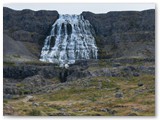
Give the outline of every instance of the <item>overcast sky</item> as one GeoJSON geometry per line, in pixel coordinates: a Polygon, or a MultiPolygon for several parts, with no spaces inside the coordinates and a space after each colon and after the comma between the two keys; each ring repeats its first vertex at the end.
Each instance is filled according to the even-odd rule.
{"type": "Polygon", "coordinates": [[[7,7],[17,10],[27,9],[38,10],[56,10],[61,14],[79,14],[83,12],[81,11],[90,11],[94,13],[106,13],[110,11],[140,11],[148,9],[155,9],[155,4],[123,4],[124,3],[116,4],[98,3],[65,3],[59,4],[61,3],[13,3],[9,4],[5,4],[2,6],[7,7]]]}

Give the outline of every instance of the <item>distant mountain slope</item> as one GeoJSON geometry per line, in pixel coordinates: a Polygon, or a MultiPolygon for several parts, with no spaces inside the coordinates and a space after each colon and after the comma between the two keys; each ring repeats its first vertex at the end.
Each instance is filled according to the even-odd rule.
{"type": "Polygon", "coordinates": [[[24,10],[18,11],[14,10],[4,7],[3,10],[3,21],[4,39],[3,37],[4,45],[4,60],[6,60],[5,57],[7,56],[11,56],[14,54],[22,57],[21,58],[25,57],[24,56],[31,59],[35,58],[38,60],[40,55],[41,49],[43,45],[45,37],[49,34],[50,30],[52,25],[58,17],[58,12],[56,11],[49,11],[39,10],[41,11],[24,10]]]}
{"type": "Polygon", "coordinates": [[[31,53],[25,45],[25,43],[20,41],[16,41],[7,35],[5,33],[3,36],[4,41],[3,44],[4,60],[9,61],[16,61],[20,60],[19,61],[23,60],[24,61],[28,61],[37,59],[37,57],[31,53]]]}
{"type": "MultiPolygon", "coordinates": [[[[155,9],[140,11],[128,11],[110,12],[102,14],[96,14],[89,12],[84,12],[80,15],[83,15],[85,19],[89,20],[95,31],[95,35],[96,43],[98,47],[98,58],[102,59],[107,58],[107,59],[112,58],[127,57],[154,58],[155,56],[155,9]]],[[[3,25],[5,34],[17,41],[22,41],[28,51],[38,59],[43,45],[46,37],[49,33],[51,29],[52,25],[57,19],[59,15],[57,11],[49,11],[39,10],[41,11],[24,10],[18,11],[7,8],[4,7],[3,21],[4,21],[3,25]]],[[[6,41],[7,37],[4,37],[4,41],[6,41]]],[[[26,53],[28,52],[24,52],[24,54],[26,53]]]]}
{"type": "Polygon", "coordinates": [[[154,53],[155,49],[154,50],[155,34],[155,11],[156,10],[152,9],[151,10],[137,11],[127,11],[109,12],[105,14],[96,14],[89,12],[83,12],[82,14],[86,20],[87,19],[88,19],[94,28],[95,30],[96,41],[99,47],[99,57],[102,58],[106,58],[106,54],[107,54],[107,58],[114,57],[127,57],[131,56],[148,57],[154,57],[154,53]]]}
{"type": "Polygon", "coordinates": [[[48,11],[42,10],[38,11],[34,11],[27,9],[19,11],[10,9],[5,7],[4,6],[3,11],[4,29],[4,30],[8,29],[7,30],[17,31],[15,30],[22,30],[30,32],[36,32],[36,33],[44,35],[47,34],[48,31],[51,26],[55,21],[58,17],[58,12],[56,11],[48,11]]]}

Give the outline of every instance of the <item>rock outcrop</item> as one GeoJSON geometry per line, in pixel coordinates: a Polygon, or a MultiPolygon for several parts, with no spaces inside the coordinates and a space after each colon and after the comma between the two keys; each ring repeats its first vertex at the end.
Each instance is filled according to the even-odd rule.
{"type": "MultiPolygon", "coordinates": [[[[27,10],[22,10],[20,11],[14,10],[4,7],[3,10],[3,26],[4,34],[5,34],[10,37],[15,41],[20,41],[24,46],[26,48],[37,58],[37,61],[39,58],[41,49],[44,43],[44,41],[45,37],[49,34],[52,24],[55,22],[59,15],[57,11],[47,11],[43,10],[37,11],[27,10]]],[[[11,56],[6,50],[4,56],[11,56]]],[[[4,37],[4,41],[8,40],[6,39],[8,38],[4,37]]],[[[12,55],[17,54],[19,55],[19,52],[12,55]]],[[[28,57],[28,53],[26,56],[25,54],[23,55],[28,57]]],[[[22,49],[21,49],[22,51],[24,50],[22,49]]]]}
{"type": "Polygon", "coordinates": [[[88,61],[88,64],[84,66],[84,64],[80,63],[76,63],[76,65],[71,65],[68,69],[60,68],[56,66],[52,65],[41,66],[33,65],[26,65],[10,66],[6,66],[3,68],[4,82],[4,88],[3,86],[5,98],[12,98],[12,95],[18,95],[36,93],[42,93],[47,92],[49,89],[54,90],[52,89],[57,89],[58,84],[60,84],[66,82],[66,84],[69,82],[86,79],[91,79],[95,77],[103,76],[108,77],[138,77],[143,74],[147,74],[154,75],[155,71],[154,66],[136,66],[138,65],[121,66],[121,64],[118,66],[110,68],[100,67],[97,63],[92,66],[90,61],[88,61]],[[90,67],[94,67],[95,68],[91,69],[90,67]],[[55,84],[55,81],[59,82],[55,84]],[[89,67],[85,67],[88,66],[90,66],[89,67]]]}
{"type": "Polygon", "coordinates": [[[85,19],[89,20],[93,27],[95,31],[96,42],[99,49],[99,58],[105,58],[133,56],[150,57],[154,57],[154,53],[155,49],[154,50],[155,32],[155,11],[156,10],[152,9],[151,10],[147,10],[139,12],[140,11],[125,11],[113,12],[109,12],[105,14],[96,14],[89,12],[83,12],[82,15],[83,15],[85,19]]]}
{"type": "MultiPolygon", "coordinates": [[[[21,42],[21,35],[26,34],[26,35],[30,33],[27,32],[30,32],[31,36],[34,38],[37,34],[40,35],[46,36],[50,30],[51,26],[55,21],[58,17],[59,16],[57,11],[46,11],[42,10],[38,11],[27,10],[18,11],[14,10],[4,7],[3,10],[3,19],[4,23],[3,24],[4,30],[10,30],[11,34],[11,36],[17,40],[20,40],[21,42]],[[18,37],[19,34],[19,39],[18,37]]],[[[34,40],[33,38],[33,42],[36,42],[35,38],[34,40]]],[[[31,41],[30,39],[27,40],[31,41]]]]}

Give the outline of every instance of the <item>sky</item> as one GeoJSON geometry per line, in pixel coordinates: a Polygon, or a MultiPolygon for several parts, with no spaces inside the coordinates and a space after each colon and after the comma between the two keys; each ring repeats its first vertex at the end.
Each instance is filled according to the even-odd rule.
{"type": "Polygon", "coordinates": [[[138,4],[130,3],[126,4],[122,3],[119,4],[115,3],[117,4],[97,3],[12,3],[8,4],[3,4],[4,7],[8,7],[16,10],[29,9],[37,11],[38,10],[56,10],[60,13],[58,14],[81,14],[83,10],[84,11],[89,11],[95,13],[106,13],[110,11],[140,11],[148,9],[155,9],[155,4],[150,4],[146,3],[144,4],[136,3],[138,4]]]}

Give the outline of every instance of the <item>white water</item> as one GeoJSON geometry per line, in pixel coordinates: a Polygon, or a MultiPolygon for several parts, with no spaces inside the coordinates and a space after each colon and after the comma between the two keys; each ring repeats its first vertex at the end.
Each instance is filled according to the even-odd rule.
{"type": "Polygon", "coordinates": [[[98,51],[96,46],[95,39],[92,34],[91,31],[93,29],[89,21],[84,19],[83,16],[79,15],[60,15],[56,22],[52,25],[52,29],[50,35],[46,37],[45,41],[44,46],[42,49],[41,54],[40,61],[44,61],[48,62],[55,63],[62,65],[67,64],[74,64],[76,60],[87,59],[97,59],[97,51],[98,51]]]}

